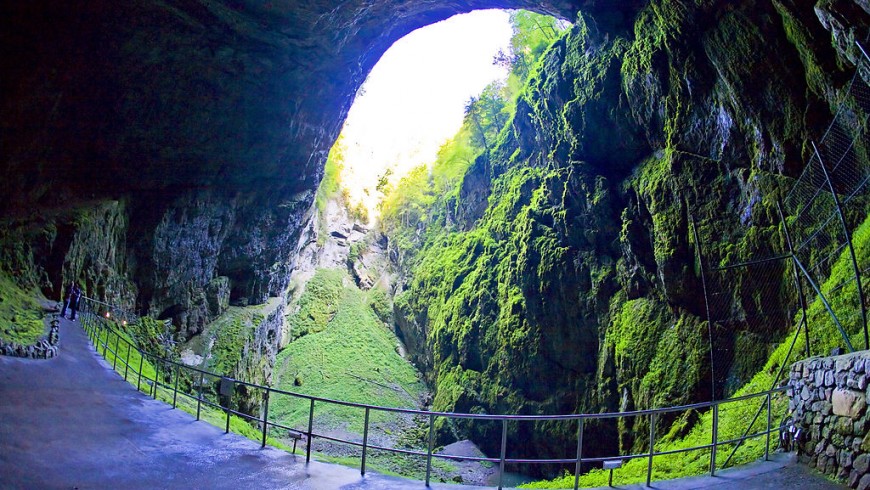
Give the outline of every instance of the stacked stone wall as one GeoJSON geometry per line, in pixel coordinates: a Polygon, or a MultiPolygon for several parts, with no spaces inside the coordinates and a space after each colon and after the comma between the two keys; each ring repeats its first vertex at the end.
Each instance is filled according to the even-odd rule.
{"type": "Polygon", "coordinates": [[[800,461],[824,473],[846,480],[850,487],[865,490],[870,487],[870,436],[867,429],[870,425],[867,408],[869,395],[868,384],[870,373],[870,350],[845,355],[823,358],[812,358],[793,364],[789,384],[791,396],[790,406],[798,435],[797,448],[800,461]]]}
{"type": "Polygon", "coordinates": [[[48,335],[41,338],[35,343],[31,345],[22,345],[12,342],[7,342],[0,339],[0,355],[37,359],[48,359],[56,357],[58,354],[59,332],[59,320],[52,320],[50,329],[48,335]]]}

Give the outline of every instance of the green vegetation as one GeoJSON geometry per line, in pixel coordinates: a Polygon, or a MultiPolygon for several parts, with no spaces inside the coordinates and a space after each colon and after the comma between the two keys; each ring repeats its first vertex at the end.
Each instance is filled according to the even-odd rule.
{"type": "Polygon", "coordinates": [[[324,175],[316,192],[315,201],[316,208],[322,215],[325,211],[328,200],[338,195],[341,191],[341,174],[344,164],[344,154],[346,150],[340,136],[331,149],[328,155],[327,161],[324,168],[324,175]]]}
{"type": "MultiPolygon", "coordinates": [[[[656,0],[641,12],[632,38],[608,37],[586,26],[581,17],[571,29],[519,53],[540,53],[532,62],[509,57],[515,79],[501,88],[492,86],[470,103],[462,130],[442,150],[436,162],[405,177],[383,203],[383,229],[398,257],[404,291],[394,299],[395,315],[410,331],[425,332],[432,367],[425,375],[435,391],[434,410],[495,413],[551,413],[636,410],[706,401],[711,392],[710,335],[721,335],[740,354],[728,364],[726,394],[767,390],[773,380],[754,377],[766,360],[772,377],[780,342],[789,342],[795,293],[785,286],[760,291],[749,271],[732,271],[714,286],[723,315],[733,315],[734,323],[707,328],[699,255],[707,269],[782,253],[785,241],[777,224],[776,199],[787,180],[778,175],[786,163],[798,159],[807,128],[803,113],[810,96],[790,81],[804,75],[781,59],[769,62],[767,44],[783,52],[809,40],[783,30],[781,8],[744,1],[723,12],[710,2],[656,0]],[[765,325],[755,332],[745,318],[764,318],[765,325]]],[[[624,420],[587,427],[597,456],[643,452],[648,441],[649,420],[624,420]]],[[[709,437],[710,414],[693,413],[677,418],[667,415],[657,422],[657,444],[670,449],[709,437]]],[[[509,439],[527,436],[519,455],[570,454],[574,428],[540,424],[532,431],[509,429],[509,439]]],[[[736,436],[758,402],[723,405],[721,433],[736,436]]],[[[709,454],[699,454],[691,465],[676,456],[655,458],[659,474],[688,474],[709,466],[709,454]]],[[[455,433],[479,442],[489,454],[496,448],[491,433],[460,421],[453,427],[438,427],[442,442],[455,433]]],[[[772,281],[790,281],[789,268],[774,266],[766,273],[772,281]]],[[[741,449],[731,463],[760,455],[756,441],[741,449]]],[[[855,325],[856,304],[847,305],[845,323],[855,325]]]]}
{"type": "MultiPolygon", "coordinates": [[[[822,293],[837,316],[839,321],[849,336],[854,349],[864,349],[863,325],[857,291],[857,284],[854,280],[854,271],[849,250],[845,247],[832,267],[829,277],[820,287],[822,293]]],[[[807,321],[810,326],[812,347],[814,352],[828,352],[835,347],[845,347],[845,343],[825,305],[817,296],[809,292],[810,298],[817,297],[807,306],[807,321]]],[[[866,296],[870,277],[866,274],[870,264],[870,216],[852,233],[852,240],[862,277],[862,284],[866,296]]]]}
{"type": "Polygon", "coordinates": [[[306,284],[304,293],[297,304],[298,311],[288,318],[288,323],[291,339],[295,339],[311,333],[318,333],[325,329],[336,313],[339,301],[343,293],[344,287],[343,280],[347,275],[339,270],[321,270],[306,284]]]}
{"type": "MultiPolygon", "coordinates": [[[[854,276],[849,250],[844,250],[832,268],[831,276],[820,287],[835,311],[843,312],[841,322],[848,327],[851,341],[856,347],[864,344],[855,282],[850,280],[854,276]]],[[[776,387],[777,375],[784,364],[787,367],[802,356],[806,346],[803,331],[794,330],[777,346],[764,365],[750,380],[734,394],[734,398],[747,394],[762,392],[776,387]],[[791,348],[791,357],[787,357],[791,348]]],[[[702,474],[709,471],[710,459],[709,450],[655,457],[653,479],[669,479],[702,474]]],[[[719,441],[740,437],[766,399],[762,397],[746,401],[730,402],[721,405],[719,415],[719,441]]],[[[820,299],[816,298],[808,307],[808,316],[811,327],[814,352],[828,352],[831,348],[843,345],[843,340],[820,299]]],[[[668,451],[708,444],[712,439],[712,412],[708,411],[702,414],[687,436],[673,440],[663,439],[662,443],[656,446],[656,451],[668,451]]],[[[647,460],[640,459],[630,461],[614,474],[614,485],[624,485],[646,481],[647,460]]],[[[765,439],[761,436],[742,445],[729,464],[737,465],[749,462],[763,455],[765,439]]],[[[865,263],[870,257],[870,216],[852,235],[857,254],[865,263]]],[[[581,476],[581,487],[602,486],[607,484],[608,473],[602,470],[594,470],[581,476]]],[[[786,393],[772,398],[773,422],[777,425],[788,412],[788,400],[786,393]]],[[[563,488],[573,486],[574,476],[568,475],[558,479],[526,485],[525,488],[563,488]]],[[[721,464],[734,447],[730,444],[719,447],[717,461],[721,464]]],[[[753,434],[765,429],[765,410],[752,428],[753,434]]],[[[775,450],[777,434],[773,434],[770,449],[775,450]]],[[[799,312],[795,319],[795,329],[800,326],[801,319],[799,312]]]]}
{"type": "Polygon", "coordinates": [[[0,270],[0,338],[8,342],[12,342],[22,345],[31,345],[46,333],[43,310],[36,298],[38,294],[35,290],[27,291],[23,289],[5,273],[0,270]]]}
{"type": "Polygon", "coordinates": [[[262,314],[262,306],[254,306],[252,307],[231,307],[222,315],[210,325],[210,331],[214,332],[214,344],[211,349],[211,358],[207,365],[214,372],[224,375],[230,375],[235,372],[241,361],[246,343],[252,340],[254,331],[264,318],[262,314]]]}
{"type": "MultiPolygon", "coordinates": [[[[418,408],[426,388],[415,368],[398,354],[398,339],[385,323],[391,319],[392,310],[387,293],[377,287],[365,292],[359,290],[345,270],[319,269],[307,285],[296,306],[298,310],[288,318],[294,340],[280,352],[276,361],[273,387],[285,391],[342,401],[398,408],[418,408]]],[[[370,440],[385,446],[419,450],[425,449],[424,421],[412,416],[374,410],[370,414],[370,440]]],[[[358,442],[362,441],[365,410],[334,404],[316,403],[314,414],[315,431],[358,442]]],[[[372,450],[367,457],[367,466],[384,473],[423,478],[426,470],[425,458],[407,456],[372,450]]],[[[285,395],[274,394],[270,400],[271,417],[280,423],[303,431],[307,430],[310,405],[307,400],[285,395]]],[[[320,455],[320,459],[355,466],[359,464],[358,456],[337,456],[330,450],[320,455]]],[[[449,462],[436,461],[434,479],[441,479],[455,470],[449,462]]],[[[337,448],[337,454],[346,454],[346,450],[337,448]]]]}
{"type": "MultiPolygon", "coordinates": [[[[301,308],[290,320],[295,326],[301,323],[318,327],[307,330],[308,334],[293,341],[278,355],[275,370],[275,387],[282,390],[332,399],[390,407],[406,408],[418,406],[424,387],[412,365],[398,355],[395,335],[385,327],[370,305],[379,305],[384,295],[376,289],[365,293],[357,289],[345,271],[321,269],[317,271],[299,301],[301,308]],[[325,312],[316,321],[310,313],[315,311],[325,312]]],[[[338,429],[362,436],[363,414],[361,410],[337,405],[324,405],[316,409],[316,425],[320,428],[338,429]]],[[[309,407],[307,401],[279,395],[269,402],[275,418],[290,426],[304,428],[307,424],[309,407]]],[[[379,427],[395,421],[395,415],[373,411],[371,422],[379,427]]]]}

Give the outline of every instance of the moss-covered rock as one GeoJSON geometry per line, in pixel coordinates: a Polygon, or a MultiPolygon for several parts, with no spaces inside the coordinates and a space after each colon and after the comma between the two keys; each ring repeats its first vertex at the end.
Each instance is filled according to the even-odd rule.
{"type": "Polygon", "coordinates": [[[39,338],[47,333],[46,325],[43,319],[44,313],[42,308],[37,299],[38,293],[33,290],[28,291],[23,289],[11,278],[4,272],[0,271],[0,340],[26,346],[34,344],[39,338]]]}
{"type": "MultiPolygon", "coordinates": [[[[681,0],[653,0],[638,14],[633,32],[617,36],[600,32],[583,18],[546,52],[517,103],[514,119],[500,134],[498,145],[467,170],[463,192],[449,204],[463,210],[462,198],[472,199],[469,209],[479,209],[479,195],[488,196],[488,206],[458,227],[437,218],[449,213],[430,203],[429,221],[398,233],[417,247],[395,243],[405,254],[398,264],[405,280],[396,302],[398,320],[436,393],[433,406],[439,410],[490,413],[554,413],[629,410],[681,404],[726,396],[747,382],[766,360],[773,340],[781,338],[794,322],[789,312],[797,297],[788,287],[756,289],[751,268],[712,274],[716,267],[773,255],[785,249],[775,205],[788,175],[801,167],[805,140],[822,130],[830,116],[826,99],[844,83],[838,67],[825,60],[824,33],[807,15],[805,4],[748,0],[728,3],[681,0]],[[714,376],[709,343],[742,356],[718,357],[714,376]],[[747,318],[765,318],[762,330],[749,330],[747,318]],[[702,268],[707,271],[707,289],[716,297],[708,302],[702,282],[702,268]]],[[[586,428],[596,455],[641,450],[648,430],[641,419],[586,428]]],[[[534,430],[516,427],[511,434],[528,442],[520,451],[525,455],[571,454],[572,428],[542,424],[534,430]]],[[[485,450],[494,451],[497,435],[462,421],[452,428],[481,441],[485,450]]],[[[685,434],[695,417],[673,421],[665,417],[658,428],[662,436],[685,434]]],[[[766,277],[786,285],[792,280],[786,267],[776,263],[765,270],[766,277]]]]}

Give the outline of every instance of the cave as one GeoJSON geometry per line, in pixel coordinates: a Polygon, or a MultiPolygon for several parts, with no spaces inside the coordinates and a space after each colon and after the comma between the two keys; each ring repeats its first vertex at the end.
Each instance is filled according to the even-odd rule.
{"type": "MultiPolygon", "coordinates": [[[[327,152],[337,136],[355,94],[371,68],[393,42],[413,30],[463,12],[486,8],[523,8],[572,19],[580,8],[601,20],[602,29],[623,29],[644,1],[579,1],[534,2],[520,1],[354,3],[139,1],[121,6],[104,0],[73,6],[46,1],[7,4],[2,7],[2,148],[4,177],[0,187],[0,214],[11,224],[44,220],[69,224],[94,202],[116,202],[118,213],[132,258],[109,264],[113,271],[134,279],[114,296],[155,314],[175,303],[181,291],[202,287],[215,276],[231,277],[233,297],[257,303],[285,288],[286,267],[275,265],[289,257],[320,179],[327,152]]],[[[57,292],[63,269],[55,258],[45,262],[40,286],[47,292],[57,292]]],[[[67,274],[81,275],[85,264],[67,264],[67,274]]]]}
{"type": "MultiPolygon", "coordinates": [[[[510,203],[498,209],[500,221],[464,242],[455,262],[487,259],[443,280],[443,290],[497,291],[495,295],[469,294],[450,313],[458,320],[515,321],[506,332],[473,329],[443,332],[428,346],[426,305],[406,305],[400,331],[430,378],[444,377],[464,389],[435,398],[437,408],[456,412],[533,414],[608,411],[692,403],[715,396],[705,348],[695,335],[704,323],[693,213],[699,210],[724,219],[699,223],[711,264],[768,253],[781,243],[772,202],[760,199],[762,183],[796,177],[815,139],[822,135],[862,54],[854,42],[867,38],[870,8],[860,0],[742,0],[735,2],[664,0],[312,2],[197,1],[191,0],[67,3],[38,1],[0,6],[3,75],[0,81],[0,152],[4,177],[0,183],[0,257],[4,269],[20,281],[56,296],[60,284],[76,279],[102,300],[153,315],[177,309],[180,330],[195,335],[229,305],[262,304],[286,294],[297,251],[306,240],[314,199],[328,153],[366,76],[391,43],[419,27],[479,8],[520,8],[578,21],[571,34],[557,43],[518,107],[502,148],[474,161],[448,217],[463,232],[479,224],[496,189],[510,203]],[[629,339],[645,348],[636,352],[607,336],[629,339]],[[497,281],[490,270],[509,263],[497,281]]],[[[575,447],[574,432],[546,428],[528,435],[527,454],[575,447]]],[[[643,445],[642,437],[620,439],[623,426],[596,429],[603,449],[643,445]]],[[[752,350],[747,359],[764,360],[768,345],[726,331],[721,338],[752,350]]],[[[755,301],[748,282],[721,309],[731,313],[755,301]]],[[[768,342],[791,327],[786,313],[762,333],[768,342]]],[[[792,299],[783,292],[774,305],[786,312],[792,299]]],[[[854,223],[866,218],[866,207],[849,216],[854,223]]],[[[261,334],[272,343],[278,338],[277,327],[261,334]]]]}

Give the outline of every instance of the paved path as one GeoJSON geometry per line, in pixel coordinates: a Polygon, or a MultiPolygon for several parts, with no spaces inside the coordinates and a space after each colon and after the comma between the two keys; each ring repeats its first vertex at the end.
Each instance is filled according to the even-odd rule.
{"type": "MultiPolygon", "coordinates": [[[[61,339],[60,358],[44,361],[0,357],[0,488],[23,489],[268,489],[275,488],[321,490],[352,489],[425,490],[424,483],[370,473],[363,478],[356,469],[314,462],[306,466],[304,458],[271,448],[261,449],[257,443],[237,435],[230,434],[136,391],[110,368],[93,349],[78,324],[63,319],[60,330],[61,339]]],[[[845,487],[824,480],[797,464],[787,455],[779,455],[776,460],[725,471],[715,478],[701,477],[654,483],[655,488],[678,490],[694,488],[735,489],[840,489],[845,487]]],[[[432,484],[434,489],[471,490],[483,487],[432,484]]]]}

